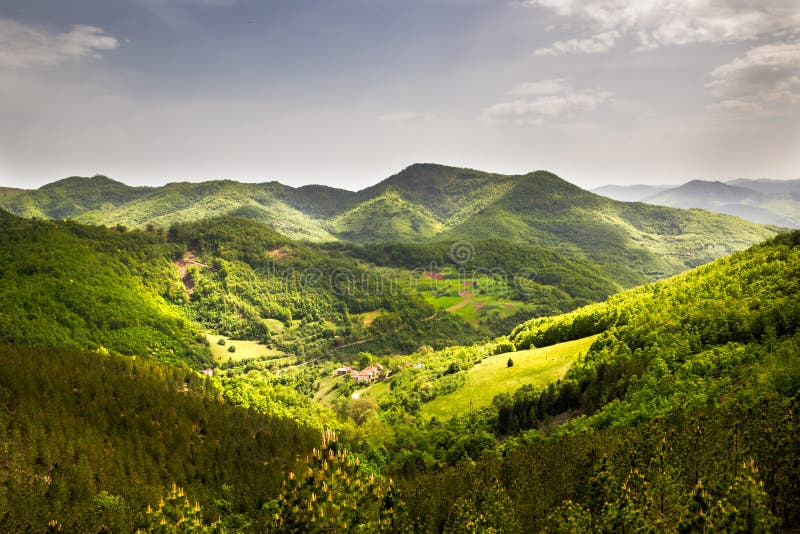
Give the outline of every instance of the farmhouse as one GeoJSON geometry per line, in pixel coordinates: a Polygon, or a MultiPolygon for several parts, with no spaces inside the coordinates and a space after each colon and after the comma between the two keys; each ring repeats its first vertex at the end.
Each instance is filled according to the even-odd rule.
{"type": "Polygon", "coordinates": [[[348,375],[360,383],[368,383],[388,376],[388,370],[385,370],[381,364],[373,364],[359,371],[349,366],[338,367],[335,371],[336,375],[339,376],[348,375]]]}

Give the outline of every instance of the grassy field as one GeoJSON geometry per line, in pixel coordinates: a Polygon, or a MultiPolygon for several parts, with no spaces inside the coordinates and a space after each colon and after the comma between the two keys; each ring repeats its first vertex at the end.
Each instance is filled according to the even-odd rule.
{"type": "Polygon", "coordinates": [[[261,344],[255,341],[232,340],[224,336],[206,333],[206,337],[209,343],[212,355],[219,364],[223,364],[229,361],[239,361],[267,356],[280,356],[284,354],[277,350],[268,348],[261,344]],[[221,338],[225,340],[225,345],[219,345],[218,342],[221,338]],[[228,352],[231,346],[235,347],[235,352],[228,352]]]}
{"type": "Polygon", "coordinates": [[[433,275],[427,274],[413,279],[410,286],[438,310],[445,311],[456,315],[473,326],[478,326],[480,321],[491,316],[500,318],[508,316],[525,307],[523,302],[512,300],[513,291],[502,281],[483,276],[475,277],[465,277],[451,270],[444,270],[433,275]]]}
{"type": "Polygon", "coordinates": [[[436,398],[423,406],[422,412],[424,416],[446,419],[454,415],[470,410],[488,406],[496,395],[503,393],[511,393],[526,384],[537,386],[545,385],[562,377],[578,357],[586,352],[597,336],[593,336],[542,348],[501,354],[489,357],[468,371],[467,383],[463,388],[444,396],[436,398]],[[515,363],[512,367],[506,366],[509,358],[515,363]]]}

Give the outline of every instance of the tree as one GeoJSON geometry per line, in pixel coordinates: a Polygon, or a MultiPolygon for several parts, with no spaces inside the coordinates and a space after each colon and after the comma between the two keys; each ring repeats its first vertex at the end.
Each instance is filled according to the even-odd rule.
{"type": "Polygon", "coordinates": [[[510,359],[510,356],[507,362],[507,367],[513,367],[514,363],[511,357],[510,359]]]}
{"type": "Polygon", "coordinates": [[[283,488],[276,504],[280,510],[273,518],[273,524],[277,531],[286,533],[351,531],[372,532],[401,530],[400,525],[402,505],[397,496],[392,479],[384,480],[363,471],[360,461],[339,445],[336,434],[329,430],[324,430],[320,449],[314,449],[306,459],[305,467],[299,470],[297,474],[290,472],[284,481],[283,488]]]}

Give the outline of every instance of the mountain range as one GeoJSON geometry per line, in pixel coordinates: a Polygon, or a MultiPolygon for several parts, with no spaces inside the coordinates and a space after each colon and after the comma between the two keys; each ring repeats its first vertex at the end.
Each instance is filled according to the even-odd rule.
{"type": "Polygon", "coordinates": [[[419,243],[497,238],[551,249],[611,266],[630,284],[670,275],[746,247],[775,234],[776,230],[726,215],[620,202],[586,191],[545,170],[521,175],[505,175],[432,164],[415,164],[371,187],[356,192],[316,185],[295,188],[275,182],[256,184],[224,180],[195,183],[172,183],[159,187],[132,187],[103,176],[66,178],[34,190],[5,190],[0,197],[0,208],[25,218],[68,219],[83,223],[141,228],[160,227],[224,215],[246,218],[266,224],[292,239],[316,242],[342,241],[362,244],[394,242],[419,243]]]}
{"type": "Polygon", "coordinates": [[[628,186],[609,185],[593,189],[595,193],[617,200],[629,202],[639,202],[681,208],[696,208],[733,215],[758,223],[775,225],[792,228],[800,228],[800,180],[791,180],[785,181],[758,179],[738,179],[727,182],[698,180],[693,180],[675,187],[667,186],[634,185],[628,186]]]}

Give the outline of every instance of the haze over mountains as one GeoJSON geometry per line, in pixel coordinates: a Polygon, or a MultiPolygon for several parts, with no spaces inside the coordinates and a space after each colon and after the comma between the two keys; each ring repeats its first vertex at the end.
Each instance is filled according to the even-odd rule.
{"type": "Polygon", "coordinates": [[[593,192],[614,199],[629,202],[638,202],[682,208],[698,208],[738,216],[754,222],[794,228],[800,227],[800,180],[771,180],[738,179],[727,182],[699,180],[693,180],[676,187],[640,185],[622,186],[612,185],[595,188],[593,192]]]}
{"type": "Polygon", "coordinates": [[[748,246],[774,234],[776,230],[724,215],[620,202],[586,191],[548,172],[538,171],[522,175],[503,175],[431,164],[415,164],[367,189],[356,192],[322,186],[289,187],[276,182],[253,184],[226,180],[197,183],[173,183],[160,187],[131,187],[101,175],[90,178],[70,177],[33,190],[7,190],[0,198],[0,207],[18,216],[51,219],[69,219],[83,223],[143,228],[147,225],[158,227],[223,215],[243,217],[264,223],[293,239],[321,242],[346,241],[355,243],[414,242],[496,239],[545,247],[613,266],[630,275],[630,281],[640,283],[642,274],[657,278],[673,274],[748,246]]]}

